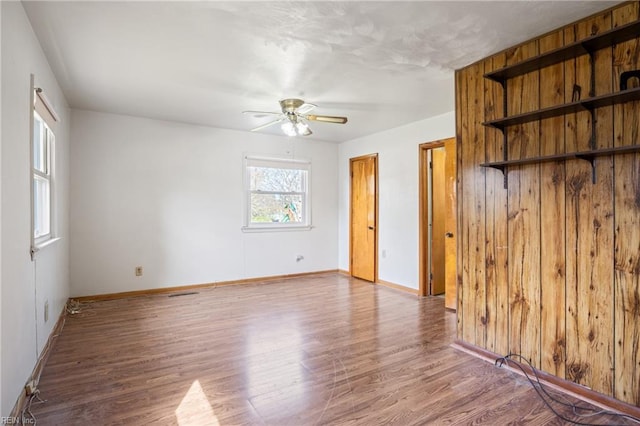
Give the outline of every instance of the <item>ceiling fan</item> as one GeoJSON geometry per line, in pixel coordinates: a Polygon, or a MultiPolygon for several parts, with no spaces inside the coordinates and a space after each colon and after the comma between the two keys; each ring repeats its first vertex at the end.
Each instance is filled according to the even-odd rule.
{"type": "Polygon", "coordinates": [[[243,111],[243,113],[258,116],[275,115],[276,119],[252,129],[250,131],[257,131],[282,122],[281,127],[284,133],[289,136],[297,136],[295,135],[307,136],[313,134],[309,127],[307,121],[315,121],[331,123],[343,124],[347,122],[347,117],[316,115],[309,114],[312,110],[316,108],[316,104],[306,103],[300,99],[285,99],[280,101],[281,112],[251,111],[243,111]]]}

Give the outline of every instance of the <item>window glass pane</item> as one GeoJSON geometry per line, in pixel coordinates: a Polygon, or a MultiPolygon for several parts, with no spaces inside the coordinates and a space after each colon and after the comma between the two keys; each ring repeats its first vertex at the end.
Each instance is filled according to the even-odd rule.
{"type": "Polygon", "coordinates": [[[251,193],[251,217],[250,219],[251,223],[303,223],[303,218],[302,204],[303,200],[302,195],[279,194],[271,194],[251,193]]]}
{"type": "Polygon", "coordinates": [[[33,168],[43,173],[47,173],[46,156],[46,141],[44,133],[44,128],[43,123],[37,114],[34,114],[33,144],[33,168]]]}
{"type": "Polygon", "coordinates": [[[34,216],[34,237],[36,238],[50,234],[50,181],[39,176],[34,176],[34,192],[33,196],[34,216]]]}
{"type": "Polygon", "coordinates": [[[303,192],[304,179],[308,171],[296,169],[288,169],[261,167],[248,167],[249,171],[250,186],[250,190],[257,191],[288,192],[303,192]]]}

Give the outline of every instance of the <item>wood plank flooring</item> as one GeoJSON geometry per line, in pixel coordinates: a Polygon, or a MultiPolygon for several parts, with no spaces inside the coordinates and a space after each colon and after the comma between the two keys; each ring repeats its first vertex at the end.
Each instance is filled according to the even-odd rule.
{"type": "MultiPolygon", "coordinates": [[[[80,314],[69,316],[44,369],[39,386],[44,403],[31,405],[38,425],[277,425],[488,424],[563,424],[541,402],[526,379],[450,347],[455,338],[456,314],[444,310],[444,298],[419,299],[414,295],[331,273],[300,278],[199,290],[197,294],[179,296],[155,295],[85,304],[80,314]]],[[[602,416],[587,419],[592,423],[610,424],[611,418],[602,416]]],[[[635,424],[618,419],[617,424],[635,424]]]]}

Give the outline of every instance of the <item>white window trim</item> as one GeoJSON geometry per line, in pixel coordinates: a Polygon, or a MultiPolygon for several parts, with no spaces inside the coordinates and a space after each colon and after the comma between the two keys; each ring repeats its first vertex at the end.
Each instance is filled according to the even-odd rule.
{"type": "Polygon", "coordinates": [[[311,160],[260,156],[247,154],[243,156],[243,189],[244,193],[243,200],[244,222],[241,230],[248,233],[257,232],[280,232],[303,231],[313,229],[311,209],[311,160]],[[303,195],[305,208],[304,211],[305,223],[296,225],[281,223],[250,224],[251,211],[251,196],[249,171],[249,167],[253,165],[260,165],[261,162],[270,167],[281,166],[281,168],[290,168],[307,170],[306,183],[306,191],[297,194],[303,195]]]}

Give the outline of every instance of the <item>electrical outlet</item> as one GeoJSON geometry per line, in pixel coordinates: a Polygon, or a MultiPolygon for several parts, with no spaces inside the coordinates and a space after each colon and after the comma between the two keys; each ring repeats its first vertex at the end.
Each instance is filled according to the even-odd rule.
{"type": "Polygon", "coordinates": [[[135,275],[138,276],[142,276],[143,274],[143,267],[141,266],[137,266],[135,269],[135,275]]]}
{"type": "Polygon", "coordinates": [[[48,300],[46,300],[44,306],[44,321],[45,323],[48,321],[49,317],[49,304],[48,300]]]}

